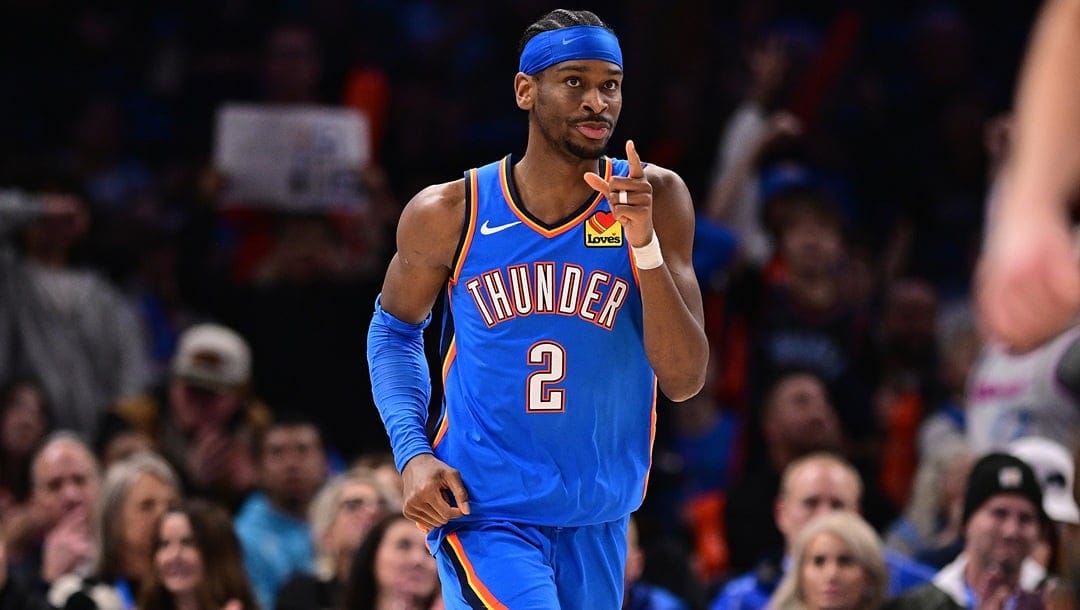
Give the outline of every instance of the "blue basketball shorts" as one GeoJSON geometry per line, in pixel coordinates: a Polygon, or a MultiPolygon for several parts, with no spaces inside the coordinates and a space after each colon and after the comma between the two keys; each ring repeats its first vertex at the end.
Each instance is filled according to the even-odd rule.
{"type": "Polygon", "coordinates": [[[442,585],[444,603],[447,610],[483,609],[533,610],[565,610],[589,608],[618,610],[622,603],[627,545],[628,517],[607,523],[577,527],[554,527],[483,521],[463,523],[445,536],[435,553],[442,585]]]}

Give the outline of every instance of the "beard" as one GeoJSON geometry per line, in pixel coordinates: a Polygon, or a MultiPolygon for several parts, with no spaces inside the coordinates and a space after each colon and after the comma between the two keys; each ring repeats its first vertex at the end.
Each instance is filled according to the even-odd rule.
{"type": "Polygon", "coordinates": [[[568,135],[558,135],[550,124],[543,119],[543,115],[540,111],[536,116],[537,123],[544,138],[553,149],[561,151],[578,160],[592,160],[599,159],[606,150],[610,135],[614,129],[613,123],[609,132],[609,138],[602,141],[596,141],[591,144],[583,144],[572,141],[568,135]]]}

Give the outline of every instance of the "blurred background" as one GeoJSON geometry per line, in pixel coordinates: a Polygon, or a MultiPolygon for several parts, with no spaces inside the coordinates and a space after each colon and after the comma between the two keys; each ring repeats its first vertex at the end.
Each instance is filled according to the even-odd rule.
{"type": "MultiPolygon", "coordinates": [[[[64,407],[66,373],[43,385],[56,413],[53,422],[97,438],[113,430],[99,420],[124,399],[165,385],[181,334],[197,322],[213,322],[235,329],[249,345],[251,388],[272,414],[301,411],[318,422],[336,459],[345,464],[389,449],[368,386],[364,338],[402,205],[425,185],[458,179],[466,169],[524,150],[528,119],[514,104],[512,86],[521,31],[556,5],[537,1],[373,0],[194,0],[162,2],[10,0],[0,10],[0,190],[75,195],[80,211],[61,228],[0,221],[0,241],[13,261],[51,263],[97,277],[136,318],[139,332],[116,331],[136,344],[125,352],[138,372],[91,404],[64,407]],[[216,156],[222,109],[229,107],[344,111],[363,120],[359,143],[365,153],[338,190],[303,203],[245,198],[216,156]]],[[[679,171],[691,190],[699,215],[694,261],[706,302],[713,374],[702,396],[661,414],[652,487],[639,519],[651,577],[695,600],[736,570],[748,569],[759,548],[736,550],[722,523],[731,491],[753,482],[756,464],[782,469],[783,427],[762,420],[771,384],[790,367],[810,368],[823,382],[835,414],[793,424],[796,445],[821,426],[821,439],[788,451],[841,446],[869,483],[867,517],[883,533],[909,502],[920,453],[917,433],[933,416],[964,407],[969,372],[982,343],[968,305],[971,274],[995,169],[1008,148],[1008,121],[1014,82],[1037,2],[625,1],[588,4],[620,36],[625,58],[624,109],[609,150],[616,157],[632,137],[644,160],[679,171]],[[698,591],[678,579],[690,572],[698,591]]],[[[27,342],[0,343],[0,383],[51,374],[28,364],[27,342]]],[[[263,174],[266,180],[303,189],[311,176],[263,174]]]]}

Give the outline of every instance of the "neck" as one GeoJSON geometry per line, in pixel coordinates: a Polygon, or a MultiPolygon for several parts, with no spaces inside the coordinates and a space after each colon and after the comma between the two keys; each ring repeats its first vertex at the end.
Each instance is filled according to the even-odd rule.
{"type": "Polygon", "coordinates": [[[352,558],[355,551],[344,551],[339,552],[335,565],[335,576],[340,583],[344,583],[348,582],[352,564],[352,558]]]}
{"type": "Polygon", "coordinates": [[[306,520],[306,514],[307,504],[298,500],[291,498],[277,498],[268,494],[267,497],[272,507],[279,512],[280,512],[302,521],[306,520]]]}
{"type": "Polygon", "coordinates": [[[184,593],[174,596],[176,610],[200,610],[197,598],[194,591],[184,593]]]}
{"type": "Polygon", "coordinates": [[[425,610],[425,606],[419,598],[392,593],[383,592],[378,594],[375,603],[373,610],[425,610]]]}
{"type": "Polygon", "coordinates": [[[120,573],[129,581],[138,582],[142,581],[145,576],[150,573],[151,564],[149,552],[143,553],[132,551],[124,554],[120,573]]]}
{"type": "Polygon", "coordinates": [[[549,152],[528,151],[523,158],[514,165],[512,174],[515,185],[522,202],[533,215],[545,222],[556,222],[563,219],[578,208],[595,191],[582,179],[585,172],[600,173],[599,161],[595,159],[573,159],[549,152]]]}

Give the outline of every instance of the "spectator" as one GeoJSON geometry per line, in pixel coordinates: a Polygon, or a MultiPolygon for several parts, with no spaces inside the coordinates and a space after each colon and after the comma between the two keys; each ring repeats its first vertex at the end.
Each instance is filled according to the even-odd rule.
{"type": "Polygon", "coordinates": [[[920,423],[917,438],[919,460],[933,459],[933,453],[940,449],[952,447],[958,442],[967,444],[967,392],[974,366],[983,344],[973,313],[965,302],[947,310],[939,319],[938,348],[941,359],[940,376],[944,394],[934,407],[920,423]]]}
{"type": "Polygon", "coordinates": [[[396,511],[401,509],[403,505],[403,480],[395,465],[392,452],[387,451],[370,453],[362,455],[352,463],[355,468],[369,471],[391,495],[389,509],[396,511]]]}
{"type": "Polygon", "coordinates": [[[254,488],[256,475],[252,455],[252,444],[255,437],[272,419],[269,409],[254,396],[251,390],[251,353],[244,338],[231,329],[217,324],[206,323],[193,326],[184,331],[172,361],[170,377],[165,387],[152,394],[117,403],[106,417],[103,431],[115,433],[115,428],[133,431],[147,437],[173,465],[183,481],[186,494],[212,499],[234,512],[254,488]]]}
{"type": "Polygon", "coordinates": [[[435,560],[428,551],[424,534],[412,521],[397,513],[392,513],[376,524],[356,552],[341,607],[345,610],[366,610],[374,608],[397,608],[401,610],[431,610],[439,597],[439,578],[435,560]]]}
{"type": "Polygon", "coordinates": [[[840,511],[821,515],[812,520],[803,528],[795,542],[792,557],[794,564],[787,572],[770,602],[771,610],[878,610],[886,599],[887,577],[881,542],[873,528],[855,513],[840,511]]]}
{"type": "Polygon", "coordinates": [[[146,340],[134,309],[108,280],[92,269],[74,266],[71,254],[88,227],[88,216],[82,201],[72,196],[52,194],[35,196],[5,190],[0,195],[0,229],[10,229],[16,218],[32,219],[18,232],[23,256],[14,256],[6,235],[0,230],[0,332],[0,344],[19,347],[13,350],[11,360],[0,356],[0,384],[17,375],[31,375],[40,381],[52,410],[50,417],[57,428],[76,430],[92,439],[102,414],[113,401],[146,390],[151,374],[146,340]]]}
{"type": "Polygon", "coordinates": [[[955,440],[945,445],[939,446],[920,460],[914,481],[912,494],[902,515],[889,526],[885,536],[887,548],[913,558],[937,570],[952,561],[963,547],[961,519],[965,484],[975,458],[964,442],[955,440]]]}
{"type": "Polygon", "coordinates": [[[355,468],[330,478],[312,501],[308,519],[317,553],[316,574],[294,573],[283,585],[276,598],[276,610],[329,610],[338,608],[343,585],[347,580],[355,552],[375,523],[391,511],[392,494],[368,471],[355,468]]]}
{"type": "Polygon", "coordinates": [[[219,505],[200,499],[191,499],[180,508],[172,508],[163,515],[154,528],[153,545],[153,571],[140,596],[139,610],[176,610],[186,608],[197,608],[201,610],[260,610],[259,605],[243,567],[240,546],[228,512],[219,505]]]}
{"type": "Polygon", "coordinates": [[[1024,461],[1031,467],[1040,483],[1043,494],[1043,509],[1050,522],[1044,532],[1043,540],[1036,548],[1034,555],[1053,577],[1061,577],[1064,569],[1060,541],[1069,539],[1065,529],[1080,526],[1080,507],[1072,496],[1075,474],[1074,456],[1061,444],[1045,437],[1032,436],[1015,440],[1007,446],[1008,452],[1024,461]]]}
{"type": "Polygon", "coordinates": [[[0,523],[9,510],[27,502],[31,491],[30,480],[30,463],[36,450],[51,428],[50,411],[41,387],[30,379],[13,381],[0,389],[0,523]]]}
{"type": "Polygon", "coordinates": [[[816,374],[804,370],[794,369],[779,373],[769,385],[761,407],[761,420],[764,460],[750,462],[741,480],[728,492],[724,515],[724,522],[730,554],[730,568],[739,572],[748,570],[760,561],[765,554],[782,545],[783,539],[772,514],[762,508],[773,504],[780,490],[781,474],[796,459],[816,451],[842,452],[844,439],[824,384],[816,374]]]}
{"type": "Polygon", "coordinates": [[[49,591],[48,600],[52,605],[65,610],[134,610],[141,584],[149,580],[152,568],[154,526],[167,509],[179,503],[180,495],[179,481],[172,468],[163,458],[153,453],[136,453],[106,469],[94,515],[95,547],[95,566],[88,577],[70,574],[55,581],[49,591]]]}
{"type": "MultiPolygon", "coordinates": [[[[710,610],[763,610],[789,566],[796,540],[808,522],[816,516],[835,511],[859,512],[864,484],[851,464],[834,454],[815,453],[796,460],[787,467],[774,506],[775,521],[784,537],[784,545],[760,563],[757,568],[736,577],[727,583],[710,605],[710,610]]],[[[885,551],[885,560],[888,572],[888,592],[892,595],[928,581],[933,574],[932,570],[900,555],[885,551]]],[[[731,528],[738,528],[738,523],[731,523],[731,528]]]]}
{"type": "Polygon", "coordinates": [[[272,608],[279,589],[294,572],[314,573],[316,556],[307,514],[312,501],[328,475],[327,457],[319,429],[311,421],[284,416],[271,424],[256,444],[255,450],[259,487],[244,503],[235,519],[237,534],[243,549],[244,564],[261,606],[268,609],[272,608]]]}
{"type": "Polygon", "coordinates": [[[730,116],[724,127],[715,158],[706,205],[706,219],[730,226],[736,234],[742,258],[755,267],[765,267],[774,254],[774,242],[763,224],[763,204],[761,200],[759,170],[766,154],[786,139],[800,135],[803,127],[799,119],[781,107],[785,93],[793,80],[788,45],[780,34],[772,34],[758,43],[749,54],[750,83],[748,95],[730,116]]]}
{"type": "Polygon", "coordinates": [[[919,424],[936,404],[942,394],[939,379],[939,359],[936,340],[936,328],[939,306],[936,291],[930,283],[919,278],[903,277],[892,280],[887,286],[878,327],[876,359],[880,368],[880,380],[875,392],[875,401],[877,426],[881,433],[880,455],[874,457],[880,464],[877,479],[879,488],[897,511],[907,504],[918,458],[916,440],[919,424]]]}
{"type": "Polygon", "coordinates": [[[942,610],[970,608],[1028,607],[1014,605],[1034,595],[1032,591],[1041,584],[1046,574],[1046,570],[1030,557],[1046,518],[1042,508],[1043,498],[1038,479],[1030,467],[1018,457],[1001,453],[990,453],[979,459],[973,467],[967,482],[963,508],[964,550],[959,556],[935,575],[932,582],[901,595],[886,606],[889,610],[942,610]]]}
{"type": "Polygon", "coordinates": [[[100,474],[98,463],[87,444],[70,432],[60,431],[50,435],[35,455],[31,465],[32,494],[30,502],[21,513],[4,524],[10,562],[15,575],[25,586],[42,591],[61,576],[72,573],[87,574],[93,559],[93,534],[91,522],[91,512],[99,494],[100,474]]]}
{"type": "Polygon", "coordinates": [[[635,518],[631,516],[628,528],[628,540],[626,568],[624,577],[625,581],[622,610],[689,610],[689,605],[671,592],[661,587],[643,580],[646,557],[640,543],[639,534],[635,518]]]}

